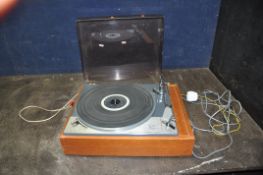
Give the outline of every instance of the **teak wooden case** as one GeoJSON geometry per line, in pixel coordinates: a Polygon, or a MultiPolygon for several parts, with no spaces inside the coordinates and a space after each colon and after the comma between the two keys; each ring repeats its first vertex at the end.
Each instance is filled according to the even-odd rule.
{"type": "Polygon", "coordinates": [[[178,131],[178,136],[72,136],[64,135],[64,130],[68,120],[67,121],[60,136],[60,140],[63,150],[65,154],[75,155],[98,156],[191,156],[194,143],[194,136],[193,131],[190,124],[189,117],[184,105],[178,85],[174,84],[170,84],[168,87],[171,101],[173,107],[173,111],[176,117],[176,123],[178,131]]]}

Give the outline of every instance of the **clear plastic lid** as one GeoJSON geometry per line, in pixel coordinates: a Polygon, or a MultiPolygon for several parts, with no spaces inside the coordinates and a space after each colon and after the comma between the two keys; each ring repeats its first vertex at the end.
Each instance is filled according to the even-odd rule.
{"type": "Polygon", "coordinates": [[[153,80],[159,80],[160,73],[161,69],[162,53],[163,29],[163,18],[160,16],[144,16],[142,17],[114,17],[106,18],[80,19],[77,21],[77,25],[82,64],[83,71],[85,80],[89,82],[112,81],[142,79],[149,78],[153,80]]]}

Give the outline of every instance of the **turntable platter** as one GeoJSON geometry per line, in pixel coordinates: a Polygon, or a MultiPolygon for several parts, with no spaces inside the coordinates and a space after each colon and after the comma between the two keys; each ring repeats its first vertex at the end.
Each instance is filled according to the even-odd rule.
{"type": "Polygon", "coordinates": [[[154,109],[155,103],[153,95],[143,87],[139,85],[130,84],[128,85],[110,85],[106,86],[100,85],[95,87],[89,91],[83,93],[77,105],[77,112],[80,117],[80,122],[86,125],[97,129],[108,130],[115,130],[132,128],[146,121],[152,114],[154,109]]]}

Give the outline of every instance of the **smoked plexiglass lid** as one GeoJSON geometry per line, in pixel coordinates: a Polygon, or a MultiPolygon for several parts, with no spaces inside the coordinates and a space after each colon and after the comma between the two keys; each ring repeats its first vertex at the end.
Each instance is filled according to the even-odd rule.
{"type": "Polygon", "coordinates": [[[149,78],[153,80],[159,80],[160,73],[161,69],[162,55],[163,27],[163,18],[160,16],[137,16],[135,17],[120,17],[98,18],[82,18],[77,21],[77,26],[83,71],[85,80],[89,82],[111,81],[122,80],[129,80],[149,78]]]}

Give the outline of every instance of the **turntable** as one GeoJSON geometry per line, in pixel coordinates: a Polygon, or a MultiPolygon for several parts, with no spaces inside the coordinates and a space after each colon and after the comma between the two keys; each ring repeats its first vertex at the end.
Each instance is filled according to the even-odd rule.
{"type": "Polygon", "coordinates": [[[163,18],[159,16],[137,16],[135,17],[117,17],[88,19],[84,18],[77,20],[77,25],[83,72],[85,81],[79,91],[79,97],[69,116],[60,136],[60,141],[65,154],[104,156],[191,156],[194,143],[194,135],[180,93],[178,85],[165,82],[161,73],[163,30],[163,18]]]}

